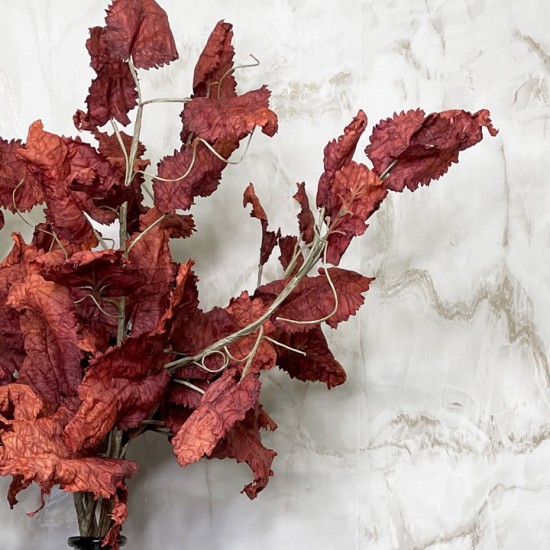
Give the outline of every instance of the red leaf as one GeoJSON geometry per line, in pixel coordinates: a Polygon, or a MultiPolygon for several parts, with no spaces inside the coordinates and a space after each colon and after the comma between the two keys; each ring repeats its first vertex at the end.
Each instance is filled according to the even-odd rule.
{"type": "Polygon", "coordinates": [[[179,265],[175,283],[175,287],[172,291],[169,298],[169,305],[165,312],[160,319],[155,330],[158,333],[170,332],[173,320],[177,316],[181,323],[188,320],[196,313],[199,303],[197,285],[198,279],[191,269],[194,263],[191,259],[187,263],[179,265]]]}
{"type": "Polygon", "coordinates": [[[162,224],[158,224],[146,232],[133,235],[128,250],[129,265],[136,269],[141,279],[140,284],[133,295],[132,331],[134,335],[153,331],[166,311],[169,304],[170,292],[175,280],[176,266],[172,261],[169,245],[169,241],[172,231],[170,227],[163,229],[162,224]]]}
{"type": "MultiPolygon", "coordinates": [[[[99,144],[98,150],[103,157],[107,159],[111,166],[116,169],[123,179],[126,172],[126,163],[123,151],[115,133],[111,134],[103,133],[94,128],[92,131],[99,144]]],[[[137,150],[136,160],[134,166],[134,171],[143,170],[150,164],[150,160],[143,160],[142,158],[146,151],[145,147],[140,141],[137,150]]],[[[123,143],[126,155],[130,155],[132,139],[133,137],[120,130],[120,136],[123,143]]]]}
{"type": "Polygon", "coordinates": [[[120,346],[110,348],[105,354],[100,354],[91,361],[78,391],[82,403],[74,416],[67,426],[64,435],[67,446],[74,451],[86,447],[94,448],[113,427],[125,430],[136,427],[158,404],[168,384],[170,377],[164,367],[164,356],[162,344],[160,340],[144,335],[137,338],[129,338],[120,346]]]}
{"type": "MultiPolygon", "coordinates": [[[[159,164],[158,171],[158,177],[168,179],[174,179],[178,181],[164,181],[160,179],[154,179],[153,184],[155,200],[155,205],[161,212],[173,212],[177,209],[188,210],[194,203],[194,198],[198,196],[207,197],[215,191],[219,184],[222,172],[227,163],[219,158],[197,140],[189,145],[184,145],[179,152],[175,151],[173,155],[164,157],[159,164]]],[[[238,143],[234,141],[221,140],[214,143],[212,147],[222,158],[228,158],[238,148],[238,143]]]]}
{"type": "Polygon", "coordinates": [[[219,21],[209,37],[194,70],[193,91],[195,97],[230,97],[236,95],[236,82],[231,70],[233,66],[234,49],[231,43],[233,36],[232,25],[223,21],[219,21]],[[223,81],[219,84],[223,76],[223,81]]]}
{"type": "Polygon", "coordinates": [[[102,27],[92,27],[90,31],[90,37],[86,43],[87,48],[91,57],[91,64],[98,76],[92,81],[86,101],[88,108],[87,114],[79,110],[73,117],[75,125],[78,129],[92,130],[96,127],[104,125],[110,118],[114,118],[124,125],[129,124],[130,120],[126,114],[136,106],[138,97],[136,86],[128,65],[112,55],[106,43],[105,38],[106,29],[102,27]]]}
{"type": "Polygon", "coordinates": [[[256,126],[261,127],[263,133],[271,137],[277,132],[277,115],[268,108],[271,93],[265,85],[261,88],[235,97],[214,98],[197,97],[186,104],[182,115],[185,128],[189,131],[210,142],[214,142],[219,139],[226,139],[238,142],[253,131],[256,126]]]}
{"type": "Polygon", "coordinates": [[[315,220],[309,205],[309,200],[305,188],[305,183],[297,183],[297,192],[293,197],[300,205],[301,209],[298,215],[299,227],[302,239],[305,243],[309,243],[313,241],[314,235],[315,220]]]}
{"type": "Polygon", "coordinates": [[[235,372],[227,368],[220,378],[211,383],[201,400],[201,404],[191,415],[172,440],[176,457],[180,466],[185,466],[199,460],[202,456],[211,454],[219,440],[224,437],[237,422],[244,419],[247,411],[252,408],[257,401],[259,396],[261,384],[255,376],[246,376],[240,383],[235,377],[235,372]]]}
{"type": "Polygon", "coordinates": [[[107,249],[98,251],[92,251],[86,250],[74,253],[67,260],[60,262],[51,260],[51,255],[47,254],[36,258],[35,262],[40,266],[40,273],[46,280],[53,281],[63,286],[72,287],[84,286],[91,287],[86,289],[88,293],[92,292],[96,298],[124,296],[133,290],[140,281],[136,270],[129,267],[120,250],[107,249]]]}
{"type": "Polygon", "coordinates": [[[320,327],[314,327],[306,332],[290,334],[283,334],[278,337],[278,341],[288,346],[306,352],[305,356],[281,347],[277,347],[278,359],[278,366],[289,374],[291,378],[295,378],[305,381],[317,381],[325,383],[329,389],[333,387],[344,383],[346,379],[346,373],[340,364],[334,357],[328,346],[326,339],[320,327]]]}
{"type": "Polygon", "coordinates": [[[246,462],[252,471],[254,476],[253,482],[246,485],[243,490],[250,499],[255,499],[257,495],[267,484],[272,473],[271,466],[272,462],[277,453],[264,447],[261,442],[261,438],[258,429],[266,426],[265,421],[266,417],[270,422],[267,426],[275,430],[276,425],[263,411],[260,404],[248,411],[244,420],[237,423],[217,445],[210,458],[216,458],[220,459],[231,458],[241,462],[246,462]]]}
{"type": "Polygon", "coordinates": [[[26,487],[32,481],[36,482],[44,493],[48,494],[54,485],[59,485],[63,490],[71,492],[91,492],[96,498],[100,496],[107,498],[113,496],[118,488],[124,487],[124,480],[137,471],[137,465],[130,461],[98,458],[76,458],[65,445],[63,439],[63,431],[72,414],[70,409],[63,405],[53,415],[38,417],[47,412],[37,405],[40,401],[28,387],[24,393],[19,384],[0,388],[0,402],[12,401],[10,406],[14,408],[13,419],[8,427],[0,432],[1,443],[0,450],[0,475],[14,475],[14,483],[10,489],[10,495],[13,505],[18,491],[26,487]],[[27,394],[25,399],[13,400],[13,395],[21,397],[23,393],[27,394]],[[30,401],[32,409],[27,408],[30,401]],[[16,386],[16,390],[11,389],[16,386]]]}
{"type": "Polygon", "coordinates": [[[0,386],[13,381],[13,375],[15,371],[20,369],[25,356],[24,341],[19,324],[20,313],[6,304],[11,286],[22,281],[25,274],[24,257],[25,243],[19,234],[15,233],[11,236],[15,239],[13,248],[0,264],[0,386]]]}
{"type": "MultiPolygon", "coordinates": [[[[256,346],[259,333],[258,329],[228,346],[230,355],[230,364],[236,367],[241,374],[250,356],[253,352],[251,361],[248,368],[248,372],[255,373],[273,368],[276,364],[277,354],[272,344],[268,341],[262,339],[256,346]]],[[[247,292],[243,292],[237,299],[232,299],[229,305],[225,309],[236,322],[239,329],[255,322],[264,314],[268,306],[260,299],[251,299],[247,292]]],[[[263,336],[267,336],[276,331],[269,319],[262,324],[263,336]]]]}
{"type": "MultiPolygon", "coordinates": [[[[373,279],[365,277],[355,272],[334,267],[327,270],[334,286],[338,299],[338,304],[335,310],[335,297],[325,273],[317,277],[304,277],[272,317],[273,324],[277,327],[281,328],[288,332],[301,332],[310,330],[315,321],[329,317],[326,321],[328,325],[334,328],[341,322],[345,321],[358,310],[364,301],[362,294],[367,291],[373,279]],[[307,324],[296,323],[291,321],[307,322],[307,324]]],[[[258,288],[254,295],[269,303],[273,301],[280,293],[286,284],[285,280],[278,280],[258,288]]]]}
{"type": "Polygon", "coordinates": [[[195,229],[195,225],[192,215],[172,214],[163,214],[155,207],[148,209],[147,213],[140,217],[140,231],[145,231],[148,227],[158,223],[159,228],[163,231],[167,232],[171,238],[185,238],[190,237],[195,229]],[[164,217],[159,223],[158,221],[163,215],[164,217]]]}
{"type": "Polygon", "coordinates": [[[367,226],[366,221],[379,207],[387,194],[382,181],[376,174],[365,166],[352,161],[336,172],[327,198],[331,201],[326,206],[326,215],[330,217],[330,231],[328,239],[327,261],[337,266],[343,254],[348,247],[353,237],[363,234],[367,226]]]}
{"type": "Polygon", "coordinates": [[[396,191],[401,191],[406,187],[413,191],[420,185],[428,185],[432,179],[437,179],[447,171],[451,164],[458,161],[458,153],[481,141],[482,137],[482,128],[486,127],[493,137],[497,134],[491,123],[488,110],[482,110],[473,114],[460,110],[451,110],[431,114],[424,118],[424,112],[420,110],[405,112],[380,122],[374,129],[370,139],[371,143],[365,150],[373,164],[376,172],[380,175],[395,162],[385,182],[387,188],[396,191]]]}
{"type": "MultiPolygon", "coordinates": [[[[39,177],[47,204],[46,216],[59,236],[73,242],[79,243],[95,240],[92,227],[84,212],[101,223],[110,223],[117,217],[116,212],[102,208],[104,199],[109,206],[116,204],[109,198],[112,193],[116,196],[123,183],[107,161],[89,145],[77,140],[66,138],[44,131],[41,121],[37,121],[30,126],[26,147],[18,150],[18,154],[26,160],[28,166],[39,177]]],[[[126,198],[123,194],[119,199],[119,203],[126,198]]]]}
{"type": "MultiPolygon", "coordinates": [[[[294,236],[283,236],[278,239],[278,243],[281,253],[278,259],[285,270],[288,268],[295,254],[299,249],[298,238],[294,236]]],[[[297,258],[295,267],[287,276],[293,276],[302,265],[304,261],[302,254],[299,254],[297,258]]]]}
{"type": "Polygon", "coordinates": [[[23,282],[14,284],[10,290],[7,305],[22,313],[20,319],[20,327],[23,335],[26,354],[20,372],[19,381],[27,384],[47,400],[52,403],[60,404],[66,397],[74,396],[82,378],[80,362],[83,355],[79,345],[79,334],[80,328],[71,296],[67,288],[45,280],[39,274],[29,274],[23,282]]]}
{"type": "MultiPolygon", "coordinates": [[[[200,352],[211,344],[237,331],[240,327],[232,315],[224,309],[215,306],[212,310],[205,312],[198,310],[190,317],[187,312],[175,316],[170,337],[174,349],[187,355],[192,356],[200,352]]],[[[207,357],[204,362],[209,369],[215,370],[221,367],[223,361],[218,353],[207,357]]]]}
{"type": "Polygon", "coordinates": [[[339,138],[328,143],[324,150],[324,172],[319,180],[317,196],[316,202],[318,207],[330,203],[331,191],[330,191],[336,172],[351,162],[358,141],[365,129],[367,124],[367,118],[364,112],[360,110],[357,115],[348,126],[344,129],[344,133],[339,138]]]}
{"type": "Polygon", "coordinates": [[[35,177],[28,169],[26,164],[16,153],[23,145],[20,140],[5,141],[0,138],[0,206],[14,212],[16,206],[19,211],[26,211],[43,202],[43,194],[38,181],[35,177]]]}
{"type": "Polygon", "coordinates": [[[104,37],[110,56],[126,62],[131,56],[136,68],[148,69],[170,63],[179,58],[166,13],[154,0],[114,0],[107,11],[105,33],[104,37]]]}
{"type": "Polygon", "coordinates": [[[262,235],[262,239],[260,249],[260,266],[263,266],[268,260],[277,242],[280,235],[280,231],[276,233],[267,229],[268,225],[268,221],[267,216],[258,198],[255,193],[254,187],[251,182],[246,189],[243,196],[243,207],[250,203],[252,206],[252,210],[250,216],[261,221],[262,235]]]}

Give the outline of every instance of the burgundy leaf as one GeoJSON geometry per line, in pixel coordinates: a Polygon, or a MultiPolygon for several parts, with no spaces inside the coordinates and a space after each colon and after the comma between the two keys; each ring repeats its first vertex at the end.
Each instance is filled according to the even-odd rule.
{"type": "Polygon", "coordinates": [[[385,170],[391,169],[385,183],[387,188],[396,191],[401,191],[406,187],[413,191],[420,185],[428,185],[431,180],[438,179],[446,172],[452,163],[458,162],[458,153],[479,142],[483,138],[482,130],[485,126],[493,137],[498,131],[492,127],[488,110],[482,110],[472,114],[462,110],[452,110],[429,114],[426,118],[423,111],[415,110],[402,113],[379,123],[374,129],[370,139],[371,143],[365,150],[378,174],[382,174],[385,170]]]}
{"type": "Polygon", "coordinates": [[[201,404],[191,415],[172,440],[176,457],[180,466],[185,466],[211,454],[219,440],[223,438],[237,422],[244,419],[247,411],[253,407],[258,400],[261,384],[255,376],[248,375],[240,382],[235,377],[235,373],[230,369],[226,369],[220,378],[211,383],[201,400],[201,404]]]}
{"type": "Polygon", "coordinates": [[[346,374],[343,368],[333,355],[329,348],[325,337],[320,327],[316,326],[305,332],[290,334],[284,333],[278,337],[278,341],[292,348],[305,352],[305,356],[281,347],[277,347],[278,357],[278,366],[289,374],[291,378],[295,378],[305,381],[319,381],[325,383],[329,389],[345,382],[346,374]]]}
{"type": "Polygon", "coordinates": [[[20,323],[21,332],[24,337],[24,344],[26,355],[20,370],[19,382],[27,384],[49,402],[59,404],[67,397],[75,396],[82,377],[80,362],[83,356],[79,343],[80,337],[80,327],[73,302],[67,288],[45,280],[39,274],[29,274],[23,282],[13,284],[10,290],[7,305],[21,312],[20,323]]]}
{"type": "MultiPolygon", "coordinates": [[[[288,332],[301,332],[310,330],[317,320],[326,319],[327,324],[334,328],[341,322],[345,321],[358,310],[364,301],[362,294],[367,291],[373,279],[365,277],[355,272],[334,267],[327,270],[334,286],[338,300],[337,308],[335,298],[326,274],[324,273],[317,277],[304,277],[272,317],[274,325],[288,332]]],[[[283,279],[259,287],[254,295],[269,303],[280,294],[286,283],[283,279]]]]}
{"type": "Polygon", "coordinates": [[[43,195],[42,190],[35,176],[29,170],[26,163],[16,153],[23,145],[20,140],[5,141],[0,138],[0,206],[1,206],[13,212],[16,208],[21,211],[26,211],[43,202],[43,195]]]}
{"type": "Polygon", "coordinates": [[[186,104],[182,116],[185,128],[211,143],[221,139],[239,141],[252,132],[256,126],[261,127],[263,133],[271,137],[277,132],[277,115],[268,108],[271,93],[265,85],[261,88],[235,97],[213,98],[197,97],[186,104]]]}
{"type": "MultiPolygon", "coordinates": [[[[184,145],[179,152],[175,151],[173,155],[164,157],[159,164],[158,171],[158,176],[172,181],[165,181],[156,178],[153,183],[155,201],[155,205],[161,212],[173,212],[177,209],[188,210],[194,203],[195,197],[200,196],[205,197],[211,195],[218,187],[222,172],[227,163],[222,160],[197,140],[189,145],[184,145]]],[[[219,140],[212,146],[219,156],[228,159],[238,146],[237,141],[219,140]]]]}
{"type": "Polygon", "coordinates": [[[122,61],[126,61],[131,57],[136,68],[148,69],[170,63],[179,58],[166,13],[154,0],[114,0],[107,11],[106,23],[104,39],[111,56],[122,61]]]}
{"type": "Polygon", "coordinates": [[[250,499],[254,499],[257,495],[267,484],[273,473],[271,469],[272,462],[277,453],[270,449],[265,448],[262,444],[259,429],[263,427],[276,428],[276,424],[263,412],[261,405],[257,404],[255,408],[249,410],[244,420],[236,423],[226,436],[218,443],[210,458],[231,458],[241,462],[246,462],[252,471],[255,480],[245,486],[242,492],[246,493],[250,499]]]}
{"type": "Polygon", "coordinates": [[[260,220],[262,231],[262,238],[260,248],[260,266],[263,266],[268,260],[277,242],[280,235],[280,231],[276,233],[272,231],[268,231],[268,221],[267,216],[258,198],[255,193],[254,187],[251,182],[246,189],[243,196],[243,206],[250,204],[252,205],[252,210],[250,216],[260,220]]]}
{"type": "MultiPolygon", "coordinates": [[[[298,237],[292,236],[282,236],[278,239],[278,243],[281,253],[278,259],[285,270],[287,269],[299,249],[298,237]]],[[[296,264],[289,276],[293,276],[302,265],[304,261],[302,253],[297,256],[296,264]]]]}
{"type": "Polygon", "coordinates": [[[130,338],[124,341],[121,346],[112,347],[104,354],[100,354],[91,361],[78,391],[82,404],[67,426],[64,435],[67,446],[74,451],[86,447],[94,448],[113,427],[125,430],[136,427],[158,403],[168,384],[170,377],[164,366],[164,355],[161,341],[145,335],[135,338],[130,338]]]}
{"type": "Polygon", "coordinates": [[[176,266],[172,261],[169,245],[169,241],[172,231],[170,227],[164,229],[160,223],[143,232],[133,235],[128,248],[129,265],[136,269],[140,277],[140,283],[133,296],[132,327],[132,333],[136,335],[154,330],[169,306],[170,292],[174,283],[176,274],[176,266]]]}
{"type": "Polygon", "coordinates": [[[86,101],[88,108],[87,112],[77,111],[73,118],[76,127],[80,129],[91,130],[106,123],[110,118],[114,118],[122,124],[127,125],[130,121],[127,113],[136,106],[138,97],[136,86],[128,65],[112,55],[105,40],[106,28],[97,26],[90,29],[90,37],[86,43],[87,48],[91,57],[91,65],[97,74],[96,78],[92,81],[86,101]]]}
{"type": "Polygon", "coordinates": [[[192,318],[197,311],[199,303],[197,285],[198,279],[192,271],[193,261],[189,260],[187,263],[179,265],[175,281],[175,286],[170,295],[168,308],[160,319],[155,330],[158,333],[170,332],[174,317],[178,317],[180,324],[192,318]]]}
{"type": "Polygon", "coordinates": [[[309,243],[313,241],[314,235],[315,220],[309,205],[309,200],[305,188],[305,183],[297,183],[297,192],[293,197],[300,205],[301,209],[298,215],[299,227],[302,239],[305,243],[309,243]]]}
{"type": "Polygon", "coordinates": [[[219,21],[209,37],[196,65],[194,72],[193,85],[193,92],[195,97],[230,97],[236,95],[236,82],[231,70],[233,66],[234,49],[231,42],[233,37],[232,25],[223,21],[219,21]]]}

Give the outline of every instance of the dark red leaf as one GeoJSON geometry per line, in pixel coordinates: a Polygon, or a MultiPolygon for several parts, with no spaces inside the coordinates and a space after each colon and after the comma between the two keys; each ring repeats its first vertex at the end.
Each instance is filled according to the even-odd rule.
{"type": "Polygon", "coordinates": [[[137,270],[129,267],[120,250],[107,249],[98,251],[92,251],[86,250],[74,253],[67,260],[60,262],[51,260],[51,255],[47,254],[36,258],[35,262],[40,266],[40,274],[46,279],[68,287],[87,286],[86,290],[97,298],[122,296],[133,292],[139,281],[137,270]]]}
{"type": "Polygon", "coordinates": [[[283,333],[277,338],[279,342],[295,349],[305,352],[306,356],[277,346],[278,360],[278,366],[289,374],[291,378],[295,378],[305,381],[319,381],[327,384],[329,389],[345,382],[346,374],[343,368],[333,355],[329,348],[325,337],[320,327],[315,327],[305,332],[291,334],[283,333]]]}
{"type": "Polygon", "coordinates": [[[344,129],[344,133],[339,138],[328,143],[324,150],[324,172],[319,180],[316,203],[318,207],[329,203],[331,195],[331,187],[336,172],[351,162],[354,153],[359,139],[366,128],[367,122],[366,115],[361,109],[349,125],[344,129]]]}
{"type": "Polygon", "coordinates": [[[244,420],[237,423],[217,445],[210,458],[231,458],[241,462],[246,462],[252,471],[254,478],[253,482],[246,485],[243,490],[250,499],[255,499],[257,495],[267,484],[273,473],[271,469],[272,462],[277,453],[270,449],[265,448],[262,444],[259,429],[263,427],[276,428],[276,424],[263,411],[260,404],[249,410],[244,420]]]}
{"type": "Polygon", "coordinates": [[[271,137],[277,132],[277,115],[269,109],[269,98],[271,93],[265,85],[262,88],[234,97],[215,98],[197,97],[186,104],[182,116],[185,128],[207,141],[212,142],[221,139],[239,141],[252,132],[256,126],[261,127],[263,133],[271,137]]]}
{"type": "Polygon", "coordinates": [[[370,139],[371,143],[365,150],[373,164],[376,172],[380,174],[392,167],[385,182],[387,188],[396,191],[401,191],[406,187],[413,191],[420,185],[428,185],[432,179],[437,179],[445,173],[452,163],[458,162],[458,153],[481,141],[482,137],[482,128],[486,127],[493,137],[497,134],[491,123],[488,110],[482,110],[472,114],[462,110],[452,110],[429,114],[426,118],[423,111],[416,110],[402,113],[379,123],[374,129],[370,139]]]}
{"type": "Polygon", "coordinates": [[[13,374],[20,368],[25,357],[24,341],[19,324],[20,312],[6,305],[11,286],[22,281],[25,275],[24,254],[26,246],[21,236],[15,232],[12,236],[14,240],[13,248],[0,264],[0,386],[13,381],[13,374]]]}
{"type": "Polygon", "coordinates": [[[244,419],[247,411],[253,407],[258,400],[261,384],[255,376],[248,375],[240,382],[235,376],[235,372],[230,369],[226,369],[220,378],[211,383],[201,400],[201,404],[191,415],[172,440],[176,457],[180,466],[185,466],[211,454],[219,440],[223,438],[237,422],[244,419]]]}
{"type": "Polygon", "coordinates": [[[108,51],[111,56],[122,61],[126,61],[131,57],[136,68],[148,69],[170,63],[179,58],[166,13],[154,0],[114,0],[107,11],[106,24],[104,36],[108,51]]]}
{"type": "MultiPolygon", "coordinates": [[[[325,273],[317,277],[306,277],[302,279],[295,289],[276,311],[272,318],[274,325],[288,332],[301,332],[310,330],[316,322],[325,318],[328,325],[334,328],[341,322],[345,321],[358,310],[364,301],[362,294],[367,291],[373,279],[366,277],[354,272],[334,267],[327,270],[334,286],[338,299],[338,303],[336,308],[335,296],[325,273]]],[[[268,303],[272,302],[280,293],[286,284],[285,280],[278,280],[262,286],[257,289],[255,295],[268,303]]]]}
{"type": "MultiPolygon", "coordinates": [[[[211,311],[205,312],[198,310],[190,317],[186,311],[181,314],[174,316],[174,320],[171,333],[171,340],[173,349],[191,356],[200,352],[211,344],[231,334],[241,328],[232,315],[224,309],[219,307],[214,307],[211,311]]],[[[222,361],[220,354],[214,354],[205,358],[205,365],[211,370],[215,370],[221,367],[222,361]]]]}
{"type": "MultiPolygon", "coordinates": [[[[293,260],[294,255],[300,250],[299,247],[298,238],[294,236],[283,236],[278,239],[278,243],[281,253],[278,259],[285,271],[293,260]]],[[[292,272],[287,275],[291,276],[294,275],[297,270],[301,267],[304,261],[302,253],[297,256],[296,264],[292,272]]]]}
{"type": "Polygon", "coordinates": [[[250,204],[252,205],[252,210],[250,216],[259,220],[260,220],[262,231],[262,239],[260,247],[260,266],[263,266],[268,260],[277,242],[280,235],[280,230],[276,233],[272,231],[268,231],[268,221],[267,216],[258,198],[255,193],[254,187],[251,182],[246,189],[243,196],[243,206],[250,204]]]}
{"type": "Polygon", "coordinates": [[[105,354],[100,354],[91,361],[78,391],[82,403],[74,416],[67,426],[64,435],[67,446],[74,451],[86,447],[94,448],[113,427],[125,430],[136,427],[158,404],[168,384],[170,378],[164,366],[164,354],[161,340],[144,335],[137,338],[129,338],[120,346],[110,348],[105,354]]]}
{"type": "Polygon", "coordinates": [[[195,225],[192,215],[172,214],[163,214],[155,207],[148,209],[147,213],[140,217],[140,231],[145,231],[148,227],[158,223],[161,230],[167,232],[171,238],[185,238],[190,237],[195,229],[195,225]],[[160,222],[158,221],[163,215],[164,217],[160,222]]]}
{"type": "Polygon", "coordinates": [[[174,317],[178,318],[181,324],[192,318],[197,311],[199,303],[197,285],[198,279],[192,271],[193,261],[189,260],[187,263],[179,265],[174,288],[170,294],[168,307],[160,319],[155,330],[158,333],[170,332],[174,317]]]}
{"type": "Polygon", "coordinates": [[[129,265],[136,269],[140,277],[140,283],[133,296],[132,321],[132,335],[154,331],[169,305],[170,293],[174,283],[177,269],[172,260],[169,244],[172,228],[163,229],[162,224],[157,224],[149,230],[132,236],[128,249],[129,265]]]}
{"type": "Polygon", "coordinates": [[[14,212],[16,208],[21,211],[26,211],[43,202],[43,194],[40,185],[36,178],[28,169],[27,165],[16,153],[23,145],[20,140],[5,141],[0,138],[0,206],[14,212]]]}
{"type": "Polygon", "coordinates": [[[231,70],[233,66],[234,49],[231,42],[233,37],[232,25],[223,21],[219,21],[209,37],[194,70],[193,91],[195,97],[230,97],[236,95],[236,82],[231,70]],[[223,76],[223,81],[219,84],[223,76]]]}
{"type": "Polygon", "coordinates": [[[111,54],[105,40],[106,28],[97,26],[90,29],[90,37],[86,43],[87,48],[91,57],[91,64],[97,75],[91,84],[86,102],[88,106],[87,114],[79,110],[73,117],[75,125],[78,129],[92,130],[96,127],[104,125],[110,118],[114,118],[124,125],[129,124],[130,120],[126,114],[136,106],[138,97],[136,86],[128,65],[111,54]]]}
{"type": "Polygon", "coordinates": [[[67,288],[45,280],[39,274],[29,274],[22,283],[13,283],[8,296],[7,305],[21,312],[20,328],[23,335],[26,356],[21,367],[19,381],[27,384],[49,402],[59,404],[67,397],[75,396],[82,377],[80,362],[83,356],[79,343],[80,337],[80,328],[73,301],[67,288]]]}
{"type": "MultiPolygon", "coordinates": [[[[123,178],[126,172],[126,163],[124,154],[116,134],[111,134],[103,133],[94,128],[92,131],[99,144],[98,149],[100,153],[123,178]]],[[[137,150],[136,161],[134,165],[134,170],[144,170],[151,162],[142,158],[146,151],[145,147],[140,141],[137,150]]],[[[126,155],[130,155],[131,149],[132,138],[133,137],[120,130],[120,136],[123,143],[126,155]]]]}
{"type": "MultiPolygon", "coordinates": [[[[227,163],[223,161],[197,140],[189,145],[184,145],[179,152],[175,151],[173,155],[164,157],[159,164],[158,171],[158,177],[168,179],[174,179],[178,181],[164,181],[156,178],[153,183],[155,201],[155,205],[161,212],[173,212],[177,209],[188,210],[194,203],[195,197],[199,196],[206,197],[213,193],[219,185],[222,172],[227,163]]],[[[238,143],[234,141],[220,140],[212,146],[219,156],[227,159],[238,148],[238,143]]]]}
{"type": "Polygon", "coordinates": [[[305,243],[309,243],[313,241],[314,235],[315,220],[309,205],[309,200],[305,188],[305,183],[297,183],[297,192],[293,197],[300,205],[301,209],[298,215],[299,227],[302,239],[305,243]]]}

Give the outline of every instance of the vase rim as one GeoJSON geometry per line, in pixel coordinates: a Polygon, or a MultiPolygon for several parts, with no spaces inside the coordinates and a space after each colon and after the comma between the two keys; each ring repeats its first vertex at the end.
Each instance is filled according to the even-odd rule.
{"type": "MultiPolygon", "coordinates": [[[[86,536],[74,536],[68,538],[67,543],[72,548],[76,548],[80,550],[104,550],[110,547],[101,547],[102,537],[86,536]]],[[[120,546],[124,546],[126,544],[127,540],[125,536],[120,536],[118,540],[120,546]]]]}

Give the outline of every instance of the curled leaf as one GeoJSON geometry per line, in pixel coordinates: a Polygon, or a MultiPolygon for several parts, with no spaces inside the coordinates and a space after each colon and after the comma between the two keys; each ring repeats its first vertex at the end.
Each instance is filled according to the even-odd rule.
{"type": "Polygon", "coordinates": [[[120,61],[126,61],[131,57],[136,68],[148,69],[170,63],[179,58],[166,13],[154,0],[114,0],[107,11],[106,24],[104,38],[109,54],[120,61]]]}
{"type": "Polygon", "coordinates": [[[218,98],[197,97],[186,104],[182,116],[185,128],[211,143],[219,139],[225,139],[239,141],[252,132],[256,126],[261,127],[263,133],[271,137],[277,132],[277,115],[268,108],[271,92],[264,86],[257,90],[251,91],[239,96],[218,98]]]}
{"type": "Polygon", "coordinates": [[[349,125],[344,130],[344,134],[337,139],[328,143],[324,150],[324,171],[319,180],[316,203],[319,208],[330,202],[331,193],[330,189],[336,172],[351,162],[354,153],[359,139],[366,128],[367,122],[367,116],[361,109],[349,125]]]}
{"type": "Polygon", "coordinates": [[[274,247],[277,243],[278,238],[280,235],[280,231],[276,233],[268,230],[268,221],[267,216],[258,198],[255,193],[254,187],[251,182],[246,189],[243,196],[243,206],[250,204],[252,205],[252,210],[250,216],[260,220],[262,231],[262,238],[260,248],[260,266],[263,266],[268,260],[274,247]]]}
{"type": "Polygon", "coordinates": [[[95,447],[112,428],[117,427],[123,430],[136,427],[158,403],[168,384],[169,376],[163,365],[164,360],[162,346],[159,340],[144,335],[137,338],[129,338],[120,346],[110,348],[105,354],[99,354],[91,361],[78,391],[82,403],[65,429],[64,436],[68,448],[74,451],[81,448],[95,447]]]}
{"type": "Polygon", "coordinates": [[[246,376],[240,383],[231,369],[226,369],[221,377],[211,383],[203,397],[199,406],[186,421],[172,440],[175,455],[180,465],[184,466],[199,460],[201,457],[210,455],[218,442],[232,429],[236,422],[244,419],[247,411],[254,407],[258,400],[261,384],[255,376],[246,376]]]}
{"type": "Polygon", "coordinates": [[[488,111],[484,109],[473,114],[462,110],[450,110],[431,114],[425,117],[423,111],[419,109],[402,113],[391,118],[381,121],[374,129],[370,139],[371,143],[365,151],[372,162],[377,173],[382,174],[387,168],[391,170],[385,181],[386,188],[396,191],[401,191],[406,187],[412,191],[416,190],[419,185],[428,185],[432,179],[439,179],[448,169],[452,163],[458,162],[458,153],[480,142],[483,136],[481,128],[486,127],[491,135],[495,136],[498,131],[492,126],[488,111]]]}
{"type": "Polygon", "coordinates": [[[278,426],[270,419],[262,409],[261,405],[257,405],[248,411],[244,420],[237,423],[217,445],[210,458],[231,458],[239,462],[246,462],[250,468],[254,477],[253,481],[245,486],[243,491],[250,499],[254,499],[260,491],[264,489],[273,473],[271,466],[274,458],[278,453],[263,446],[261,440],[259,429],[266,427],[272,430],[278,426]]]}
{"type": "Polygon", "coordinates": [[[236,82],[234,76],[230,72],[233,66],[234,49],[231,42],[233,37],[232,25],[223,21],[219,21],[209,37],[195,67],[193,82],[193,92],[195,97],[230,97],[236,95],[236,82]]]}
{"type": "MultiPolygon", "coordinates": [[[[334,292],[325,271],[318,277],[304,277],[272,317],[272,321],[275,326],[291,333],[310,330],[312,326],[324,319],[329,326],[334,328],[341,322],[345,321],[358,310],[364,301],[362,294],[367,291],[373,279],[361,275],[355,272],[334,267],[327,270],[334,287],[334,292]]],[[[286,284],[285,280],[278,280],[262,286],[257,289],[255,296],[260,298],[265,302],[269,303],[277,297],[286,284]]]]}
{"type": "Polygon", "coordinates": [[[377,210],[387,194],[382,181],[375,173],[362,164],[351,161],[335,173],[328,195],[329,203],[325,205],[327,215],[330,219],[330,228],[327,249],[327,261],[337,266],[343,254],[347,249],[353,237],[363,234],[367,227],[366,220],[377,210]]]}
{"type": "Polygon", "coordinates": [[[155,205],[161,212],[173,212],[177,209],[188,210],[193,204],[196,196],[206,197],[213,193],[219,185],[222,173],[227,163],[218,156],[227,159],[238,148],[238,143],[230,140],[218,140],[212,146],[216,152],[217,156],[199,141],[186,145],[172,155],[164,157],[159,164],[158,171],[158,176],[172,181],[154,180],[153,185],[155,200],[155,205]]]}
{"type": "Polygon", "coordinates": [[[296,378],[303,381],[317,381],[325,383],[329,389],[344,383],[346,379],[346,374],[342,366],[334,357],[328,346],[326,339],[321,328],[317,326],[305,332],[289,334],[285,332],[278,337],[278,341],[287,346],[306,353],[303,355],[282,347],[277,347],[277,362],[279,367],[287,372],[291,378],[296,378]]]}

